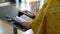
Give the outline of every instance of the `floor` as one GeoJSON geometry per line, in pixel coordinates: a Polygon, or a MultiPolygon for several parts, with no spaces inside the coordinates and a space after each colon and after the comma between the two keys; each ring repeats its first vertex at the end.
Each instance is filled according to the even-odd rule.
{"type": "MultiPolygon", "coordinates": [[[[6,22],[0,19],[0,34],[13,34],[13,27],[10,25],[6,23],[4,23],[6,22]]],[[[18,29],[18,34],[33,34],[33,33],[32,29],[29,30],[25,32],[22,32],[22,31],[18,29]]]]}

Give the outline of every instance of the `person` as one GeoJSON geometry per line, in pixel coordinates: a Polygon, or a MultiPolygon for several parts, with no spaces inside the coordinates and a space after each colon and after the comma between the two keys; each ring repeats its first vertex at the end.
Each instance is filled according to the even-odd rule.
{"type": "Polygon", "coordinates": [[[27,26],[33,30],[34,34],[60,34],[60,0],[46,0],[45,3],[41,9],[41,11],[40,9],[38,13],[37,11],[37,14],[34,20],[30,23],[29,22],[27,26]]]}

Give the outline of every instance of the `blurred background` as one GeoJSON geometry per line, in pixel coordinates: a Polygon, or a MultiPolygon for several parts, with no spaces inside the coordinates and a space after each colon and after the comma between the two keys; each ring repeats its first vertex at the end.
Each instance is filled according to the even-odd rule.
{"type": "MultiPolygon", "coordinates": [[[[0,0],[0,34],[33,34],[33,33],[32,29],[28,30],[29,31],[24,32],[18,29],[16,30],[14,30],[14,27],[10,25],[9,25],[7,21],[5,21],[5,17],[8,16],[10,16],[14,18],[16,17],[19,11],[23,11],[21,12],[26,11],[28,11],[34,13],[36,16],[36,14],[40,8],[40,5],[42,8],[43,2],[42,0],[12,0],[14,1],[8,0],[0,0]],[[40,4],[40,2],[41,2],[41,3],[40,4]]],[[[25,19],[27,21],[32,21],[33,19],[26,16],[27,15],[22,15],[21,18],[25,19]]]]}

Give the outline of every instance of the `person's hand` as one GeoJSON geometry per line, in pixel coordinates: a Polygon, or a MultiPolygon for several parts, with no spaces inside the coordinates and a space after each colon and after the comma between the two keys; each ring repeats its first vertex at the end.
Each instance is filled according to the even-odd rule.
{"type": "Polygon", "coordinates": [[[22,25],[27,28],[29,28],[29,22],[23,22],[22,25]]]}

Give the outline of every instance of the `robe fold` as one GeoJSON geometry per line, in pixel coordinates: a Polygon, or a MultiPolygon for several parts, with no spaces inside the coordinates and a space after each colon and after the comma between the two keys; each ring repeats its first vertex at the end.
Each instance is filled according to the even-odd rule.
{"type": "Polygon", "coordinates": [[[38,11],[36,17],[32,22],[32,23],[29,24],[29,25],[32,29],[34,33],[35,34],[60,34],[60,0],[49,0],[43,5],[42,9],[38,11]]]}

